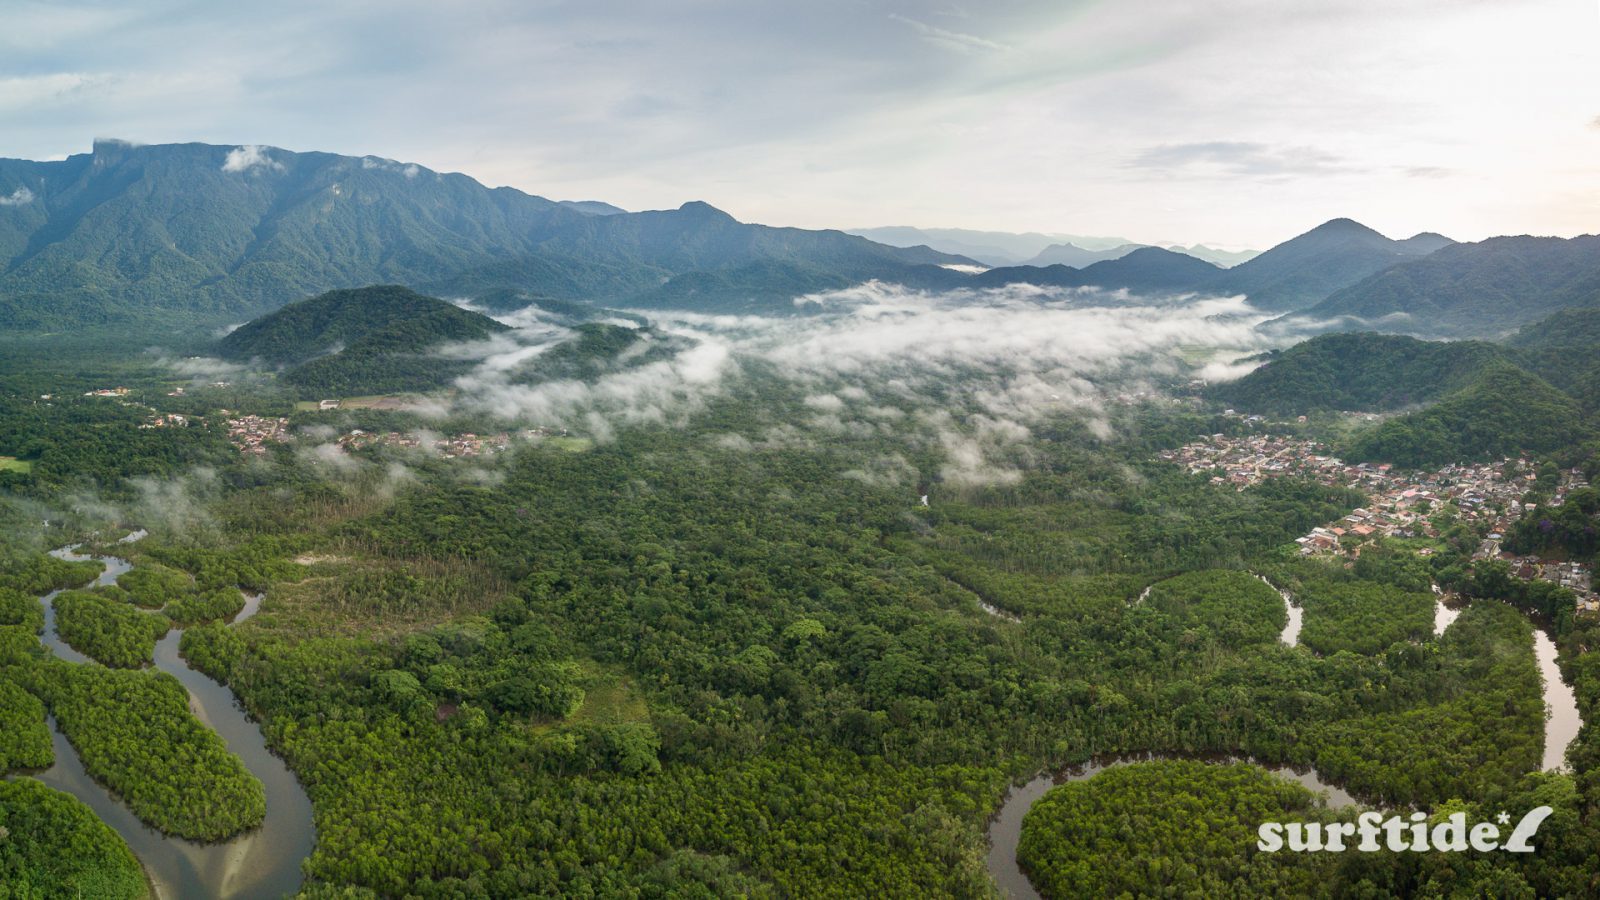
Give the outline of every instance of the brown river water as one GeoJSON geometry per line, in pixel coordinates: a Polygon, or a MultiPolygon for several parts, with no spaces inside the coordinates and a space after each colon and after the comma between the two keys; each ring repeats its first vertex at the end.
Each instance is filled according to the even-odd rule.
{"type": "MultiPolygon", "coordinates": [[[[176,677],[189,692],[191,709],[200,721],[215,731],[266,788],[266,814],[262,826],[224,842],[204,844],[165,835],[140,821],[121,801],[87,774],[77,753],[50,719],[56,762],[30,776],[79,799],[122,836],[143,865],[159,898],[279,898],[297,892],[302,882],[301,864],[316,842],[311,805],[305,791],[281,759],[268,750],[259,728],[246,714],[228,688],[191,669],[177,653],[182,631],[175,628],[156,644],[153,666],[176,677]]],[[[42,643],[59,658],[73,663],[98,665],[62,642],[55,630],[54,592],[42,598],[47,618],[42,643]]],[[[69,546],[51,554],[70,561],[96,559],[107,567],[93,584],[112,584],[132,566],[117,557],[79,555],[69,546]]],[[[255,614],[263,597],[246,593],[246,607],[232,620],[235,625],[255,614]]]]}

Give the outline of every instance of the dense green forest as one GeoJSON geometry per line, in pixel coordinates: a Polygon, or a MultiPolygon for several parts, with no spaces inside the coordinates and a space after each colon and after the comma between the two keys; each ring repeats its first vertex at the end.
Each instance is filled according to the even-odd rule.
{"type": "Polygon", "coordinates": [[[118,794],[142,820],[168,833],[197,840],[218,840],[259,825],[266,809],[262,786],[225,747],[219,737],[199,723],[189,711],[188,693],[166,673],[118,670],[53,661],[7,672],[42,697],[65,735],[72,743],[90,774],[118,794]]]}
{"type": "Polygon", "coordinates": [[[1048,897],[1334,896],[1328,881],[1341,858],[1333,854],[1259,852],[1256,848],[1257,826],[1264,821],[1326,823],[1335,819],[1310,790],[1251,765],[1172,760],[1114,766],[1087,779],[1060,785],[1035,804],[1025,818],[1018,858],[1041,893],[1048,897]]]}
{"type": "Polygon", "coordinates": [[[1336,562],[1314,559],[1278,559],[1260,567],[1275,585],[1288,589],[1294,602],[1305,610],[1299,643],[1321,656],[1328,656],[1345,651],[1371,656],[1399,643],[1423,641],[1433,634],[1433,568],[1412,554],[1393,552],[1382,546],[1365,551],[1355,567],[1348,569],[1336,562]]]}
{"type": "Polygon", "coordinates": [[[0,895],[10,898],[89,897],[111,900],[139,900],[150,894],[143,870],[122,839],[77,799],[26,778],[13,781],[0,781],[0,877],[0,895]]]}
{"type": "Polygon", "coordinates": [[[1485,460],[1526,453],[1546,454],[1574,447],[1595,436],[1576,401],[1543,380],[1509,364],[1491,365],[1462,389],[1423,410],[1392,419],[1353,439],[1346,454],[1353,459],[1380,460],[1411,467],[1429,467],[1456,461],[1485,460]]]}
{"type": "Polygon", "coordinates": [[[66,591],[52,601],[56,612],[56,627],[61,637],[69,646],[107,666],[122,668],[139,668],[149,664],[155,644],[172,626],[165,616],[143,612],[125,603],[85,591],[66,591]]]}
{"type": "Polygon", "coordinates": [[[1485,342],[1432,342],[1399,335],[1359,332],[1322,335],[1271,354],[1263,365],[1241,379],[1216,385],[1209,392],[1220,401],[1257,414],[1293,415],[1330,410],[1386,411],[1434,400],[1466,386],[1484,367],[1505,358],[1506,350],[1485,342]]]}
{"type": "Polygon", "coordinates": [[[20,685],[10,681],[0,681],[0,742],[0,772],[22,769],[42,769],[53,763],[53,751],[49,734],[45,724],[43,703],[20,685]]]}
{"type": "MultiPolygon", "coordinates": [[[[308,895],[979,896],[992,889],[983,861],[985,823],[1011,781],[1106,754],[1248,755],[1264,762],[1306,765],[1372,804],[1499,804],[1546,796],[1558,812],[1540,833],[1550,849],[1530,859],[1368,859],[1332,873],[1239,858],[1228,830],[1268,803],[1305,811],[1304,798],[1249,768],[1209,767],[1117,791],[1115,779],[1080,800],[1125,808],[1130,823],[1159,830],[1169,812],[1208,806],[1218,827],[1103,866],[1047,823],[1062,820],[1053,804],[1035,811],[1031,869],[1062,886],[1089,867],[1110,886],[1164,871],[1178,884],[1358,885],[1375,897],[1497,889],[1574,897],[1593,887],[1598,792],[1592,727],[1573,748],[1574,774],[1537,775],[1544,717],[1528,618],[1567,614],[1557,636],[1586,711],[1600,701],[1600,671],[1587,653],[1600,628],[1515,585],[1447,543],[1427,560],[1394,547],[1347,567],[1297,558],[1292,539],[1361,505],[1361,493],[1287,478],[1237,490],[1160,461],[1155,454],[1226,426],[1210,406],[1131,404],[1110,410],[1098,431],[1069,415],[1034,426],[1019,475],[982,484],[945,478],[946,444],[916,430],[918,408],[902,396],[898,427],[846,430],[821,441],[764,439],[807,418],[814,390],[756,369],[678,426],[638,425],[583,446],[530,443],[489,460],[441,460],[375,446],[332,468],[311,467],[291,447],[246,460],[206,430],[142,429],[153,441],[122,455],[69,444],[95,420],[23,401],[40,393],[36,374],[0,371],[0,434],[51,435],[5,500],[17,517],[0,556],[0,684],[0,715],[28,733],[0,747],[22,767],[38,760],[44,711],[53,715],[91,773],[162,830],[211,840],[261,821],[262,787],[189,711],[183,688],[167,675],[40,659],[38,595],[89,581],[99,566],[55,561],[42,550],[143,525],[151,536],[115,550],[135,564],[115,588],[84,595],[81,640],[106,662],[150,658],[136,621],[192,623],[179,647],[191,665],[230,686],[305,787],[316,813],[317,843],[305,867],[308,895]],[[1435,638],[1428,585],[1436,579],[1470,601],[1459,621],[1435,638]],[[1284,602],[1257,574],[1290,591],[1305,610],[1300,647],[1283,645],[1284,602]],[[266,591],[259,616],[228,627],[242,589],[266,591]],[[70,489],[104,504],[51,504],[70,489]]],[[[286,412],[298,427],[405,422],[400,412],[286,412]]],[[[580,331],[611,360],[628,354],[627,332],[580,331]]],[[[128,369],[121,379],[163,404],[162,378],[128,369]]],[[[972,410],[958,409],[947,428],[963,434],[979,427],[972,410]]],[[[277,387],[260,386],[261,407],[283,409],[277,387]]],[[[112,429],[125,407],[101,406],[112,429]]]]}
{"type": "Polygon", "coordinates": [[[1559,506],[1541,504],[1517,521],[1506,537],[1505,545],[1508,550],[1518,553],[1560,557],[1582,561],[1592,560],[1600,549],[1600,533],[1596,517],[1600,512],[1600,492],[1591,487],[1572,491],[1559,506]]]}

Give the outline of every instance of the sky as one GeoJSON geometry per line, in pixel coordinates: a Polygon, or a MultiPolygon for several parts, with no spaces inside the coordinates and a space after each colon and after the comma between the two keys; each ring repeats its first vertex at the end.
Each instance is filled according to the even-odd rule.
{"type": "Polygon", "coordinates": [[[1264,248],[1335,216],[1349,216],[1398,238],[1429,229],[1466,241],[1509,232],[1566,235],[1600,231],[1600,5],[1596,0],[1187,0],[930,2],[718,0],[453,0],[284,0],[271,4],[128,0],[105,2],[3,0],[0,33],[0,156],[49,160],[87,151],[96,136],[150,143],[197,141],[383,156],[559,199],[602,199],[630,209],[667,208],[700,198],[746,221],[806,227],[922,226],[1111,235],[1147,242],[1264,248]]]}

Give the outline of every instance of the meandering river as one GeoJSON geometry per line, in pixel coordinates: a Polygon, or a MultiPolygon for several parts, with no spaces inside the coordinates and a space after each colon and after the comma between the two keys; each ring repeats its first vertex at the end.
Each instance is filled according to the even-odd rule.
{"type": "MultiPolygon", "coordinates": [[[[1022,785],[1013,786],[990,821],[988,829],[989,848],[986,859],[986,868],[995,881],[1002,896],[1014,900],[1040,900],[1040,896],[1017,862],[1023,817],[1033,804],[1052,788],[1063,783],[1087,780],[1108,769],[1132,763],[1176,757],[1147,755],[1114,758],[1054,772],[1047,772],[1022,785]]],[[[1336,808],[1355,805],[1354,799],[1343,790],[1323,783],[1312,769],[1302,772],[1286,767],[1268,767],[1270,772],[1295,781],[1316,792],[1325,792],[1329,805],[1336,808]]]]}
{"type": "MultiPolygon", "coordinates": [[[[144,866],[159,897],[279,898],[297,892],[302,882],[301,863],[309,854],[316,839],[311,806],[305,791],[281,759],[270,752],[258,727],[249,719],[229,689],[190,668],[178,654],[181,629],[174,629],[156,644],[154,666],[176,677],[190,693],[190,707],[198,719],[214,730],[266,788],[266,813],[262,826],[222,843],[204,844],[165,835],[141,822],[124,804],[87,774],[76,751],[50,719],[56,761],[50,768],[32,775],[43,783],[76,796],[122,836],[144,866]]],[[[58,590],[42,598],[46,620],[42,641],[57,657],[75,663],[98,665],[64,643],[56,632],[53,602],[58,590]]],[[[99,560],[106,568],[93,584],[107,586],[132,567],[124,560],[108,556],[84,556],[68,546],[51,554],[68,561],[99,560]]],[[[235,625],[256,614],[262,599],[260,594],[246,594],[246,607],[232,620],[235,625]]],[[[143,538],[139,531],[124,540],[143,538]]]]}
{"type": "MultiPolygon", "coordinates": [[[[1109,768],[1135,762],[1168,757],[1149,755],[1119,758],[1055,772],[1043,773],[1025,784],[1012,787],[989,823],[986,868],[1000,889],[1001,896],[1017,900],[1039,900],[1040,896],[1026,877],[1016,859],[1024,814],[1050,789],[1062,783],[1085,780],[1109,768]]],[[[1582,723],[1573,689],[1562,680],[1556,661],[1557,648],[1547,633],[1536,625],[1534,632],[1534,650],[1541,675],[1547,715],[1544,753],[1541,768],[1547,771],[1564,769],[1566,749],[1576,737],[1582,723]]],[[[1294,780],[1314,791],[1325,792],[1331,807],[1353,806],[1356,801],[1342,789],[1323,783],[1315,771],[1268,767],[1274,773],[1294,780]]],[[[1279,639],[1287,645],[1297,646],[1303,612],[1287,593],[1260,575],[1256,576],[1280,593],[1290,618],[1279,639]]],[[[1442,591],[1435,585],[1434,635],[1442,635],[1461,613],[1444,605],[1442,591]]],[[[1136,602],[1143,602],[1150,590],[1146,588],[1136,602]]]]}
{"type": "MultiPolygon", "coordinates": [[[[1577,736],[1582,724],[1574,689],[1563,680],[1557,663],[1558,649],[1546,630],[1535,621],[1533,636],[1536,662],[1541,676],[1543,700],[1547,711],[1543,757],[1541,767],[1544,771],[1556,771],[1566,767],[1565,753],[1577,736]]],[[[1434,635],[1442,635],[1459,616],[1462,611],[1445,606],[1443,590],[1436,584],[1431,587],[1435,595],[1434,635]]]]}

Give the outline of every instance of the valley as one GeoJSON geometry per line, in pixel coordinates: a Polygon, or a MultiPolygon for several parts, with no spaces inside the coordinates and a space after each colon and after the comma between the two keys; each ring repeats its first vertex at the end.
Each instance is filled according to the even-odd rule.
{"type": "MultiPolygon", "coordinates": [[[[1071,264],[982,266],[949,251],[741,223],[705,204],[635,214],[488,190],[466,178],[263,148],[252,170],[226,171],[229,147],[97,145],[89,158],[36,164],[38,209],[0,208],[18,250],[0,285],[0,566],[0,823],[49,822],[0,848],[6,879],[42,896],[1081,896],[1101,891],[1396,896],[1478,894],[1581,896],[1594,888],[1600,609],[1592,583],[1600,530],[1600,422],[1593,390],[1600,330],[1586,294],[1547,318],[1456,312],[1429,328],[1333,331],[1295,317],[1369,284],[1525,246],[1388,236],[1340,218],[1243,260],[1144,246],[1071,264]],[[1271,856],[1247,840],[1265,816],[1334,823],[1364,810],[1522,814],[1549,805],[1537,854],[1271,856]],[[166,259],[154,231],[106,232],[95,216],[166,209],[173,178],[202,171],[195,205],[168,210],[183,266],[61,277],[59,260],[128,241],[166,259]],[[367,239],[305,247],[330,221],[341,235],[414,235],[414,253],[372,256],[367,239]]],[[[1539,245],[1582,281],[1587,243],[1539,245]]]]}
{"type": "MultiPolygon", "coordinates": [[[[780,896],[822,883],[892,894],[1028,892],[1025,812],[1056,773],[1117,758],[1248,759],[1371,809],[1488,799],[1509,807],[1557,792],[1571,810],[1531,869],[1517,858],[1451,877],[1523,879],[1546,887],[1580,883],[1587,837],[1576,780],[1593,754],[1578,727],[1598,689],[1585,651],[1600,619],[1539,567],[1525,580],[1489,535],[1506,540],[1522,516],[1589,511],[1591,465],[1579,451],[1416,469],[1344,461],[1334,451],[1385,425],[1393,414],[1322,415],[1304,421],[1229,409],[1189,384],[1211,354],[1196,351],[1193,326],[1213,329],[1209,340],[1250,342],[1249,312],[1219,333],[1216,320],[1176,330],[1169,345],[1135,343],[1068,376],[1055,343],[1111,316],[1142,326],[1181,312],[985,298],[1004,342],[973,354],[960,326],[974,310],[855,301],[814,322],[651,319],[664,338],[625,340],[548,321],[487,337],[451,387],[416,396],[416,407],[307,404],[264,362],[178,375],[198,361],[126,353],[64,380],[28,363],[2,374],[35,465],[6,508],[49,508],[46,547],[137,526],[149,532],[98,554],[110,563],[87,596],[174,623],[152,646],[127,630],[107,644],[179,678],[196,726],[266,784],[265,820],[237,819],[224,843],[191,844],[140,824],[106,786],[113,760],[80,765],[77,745],[52,730],[54,767],[36,777],[66,790],[119,832],[161,895],[273,896],[351,886],[376,892],[509,894],[673,888],[780,896]],[[846,337],[886,326],[918,335],[895,357],[846,337]],[[130,406],[76,389],[82,383],[123,384],[130,406]],[[115,428],[143,443],[83,443],[76,438],[115,428]],[[1152,386],[1151,353],[1185,363],[1152,386]],[[1297,540],[1342,528],[1336,544],[1308,553],[1297,540]],[[66,503],[67,491],[97,484],[98,503],[66,503]],[[187,416],[186,427],[147,428],[149,416],[187,416]]],[[[7,677],[42,699],[37,728],[72,710],[59,667],[100,667],[60,641],[54,616],[4,618],[7,677]]],[[[0,584],[36,595],[93,578],[53,570],[18,518],[0,584]]],[[[1316,869],[1332,887],[1390,865],[1316,869]]]]}

